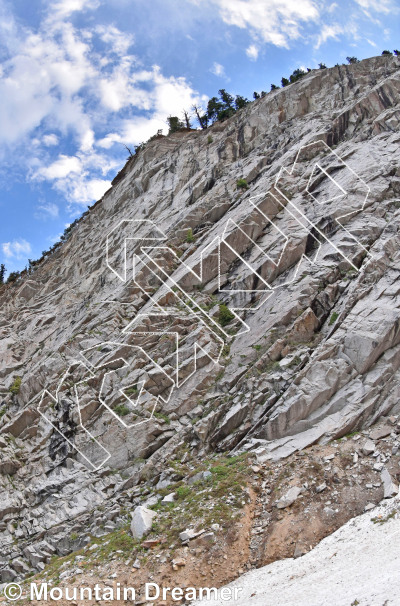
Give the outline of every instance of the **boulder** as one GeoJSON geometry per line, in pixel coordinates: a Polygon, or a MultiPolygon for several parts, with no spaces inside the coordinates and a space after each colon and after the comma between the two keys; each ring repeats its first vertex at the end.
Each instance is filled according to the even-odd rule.
{"type": "Polygon", "coordinates": [[[5,568],[1,570],[0,571],[0,581],[3,582],[10,582],[14,580],[18,575],[17,574],[13,569],[9,568],[5,568]]]}
{"type": "Polygon", "coordinates": [[[397,495],[399,491],[399,486],[394,483],[390,474],[386,468],[384,468],[381,473],[381,477],[384,489],[384,498],[391,498],[397,495]]]}
{"type": "Polygon", "coordinates": [[[293,486],[288,490],[286,494],[277,501],[276,505],[278,509],[282,509],[288,507],[293,504],[301,493],[302,489],[296,486],[293,486]]]}
{"type": "Polygon", "coordinates": [[[173,503],[175,500],[176,493],[171,493],[167,495],[162,499],[161,504],[166,504],[173,503]]]}
{"type": "Polygon", "coordinates": [[[132,514],[132,519],[130,528],[133,537],[139,539],[146,535],[151,529],[154,517],[156,517],[157,513],[143,506],[137,506],[132,514]]]}
{"type": "Polygon", "coordinates": [[[373,454],[375,451],[375,445],[373,441],[369,439],[369,440],[366,441],[362,448],[362,450],[363,454],[368,456],[369,455],[373,454]]]}
{"type": "Polygon", "coordinates": [[[370,436],[372,440],[377,440],[381,439],[390,435],[393,430],[393,428],[389,426],[385,425],[385,426],[375,428],[370,432],[370,436]]]}

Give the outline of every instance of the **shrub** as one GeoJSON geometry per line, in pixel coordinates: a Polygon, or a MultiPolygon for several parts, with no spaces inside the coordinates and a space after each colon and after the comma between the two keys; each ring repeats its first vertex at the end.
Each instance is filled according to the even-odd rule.
{"type": "Polygon", "coordinates": [[[154,417],[160,419],[164,420],[168,425],[169,425],[171,421],[167,414],[161,413],[156,411],[155,413],[154,411],[154,417]]]}
{"type": "Polygon", "coordinates": [[[279,89],[279,87],[274,84],[271,84],[271,91],[273,91],[279,89]]]}
{"type": "Polygon", "coordinates": [[[238,189],[248,189],[248,184],[246,180],[242,178],[240,179],[238,179],[236,185],[238,189]]]}
{"type": "Polygon", "coordinates": [[[16,395],[19,393],[22,379],[20,378],[22,377],[17,376],[14,381],[12,385],[10,386],[9,391],[11,393],[14,395],[16,395]]]}
{"type": "Polygon", "coordinates": [[[384,50],[384,52],[383,50],[381,54],[384,55],[382,56],[387,55],[392,56],[393,54],[392,52],[388,50],[384,50]]]}
{"type": "Polygon", "coordinates": [[[347,60],[349,64],[354,64],[359,62],[359,61],[356,57],[352,56],[353,57],[346,57],[346,61],[347,60]]]}
{"type": "Polygon", "coordinates": [[[337,319],[339,314],[337,312],[333,312],[329,320],[329,325],[331,325],[335,323],[337,319]]]}
{"type": "Polygon", "coordinates": [[[177,116],[168,116],[167,120],[168,122],[169,130],[169,134],[176,132],[180,130],[184,127],[184,125],[177,116]]]}
{"type": "Polygon", "coordinates": [[[328,67],[324,64],[326,63],[319,63],[318,65],[319,69],[325,69],[328,67]]]}
{"type": "Polygon", "coordinates": [[[290,84],[290,82],[287,78],[283,77],[282,77],[281,81],[282,87],[284,87],[290,84]]]}
{"type": "Polygon", "coordinates": [[[240,95],[236,95],[235,102],[235,109],[238,110],[242,109],[244,107],[249,104],[249,100],[240,95]]]}
{"type": "Polygon", "coordinates": [[[120,416],[125,416],[129,414],[131,412],[129,408],[124,404],[119,404],[114,408],[114,412],[120,416]]]}
{"type": "Polygon", "coordinates": [[[393,51],[394,55],[398,56],[400,55],[400,51],[396,49],[393,51]]]}
{"type": "Polygon", "coordinates": [[[16,282],[20,275],[20,272],[16,271],[14,272],[10,272],[9,277],[8,275],[7,283],[11,283],[16,282]]]}
{"type": "Polygon", "coordinates": [[[218,320],[221,326],[225,326],[230,323],[233,318],[235,317],[234,315],[224,303],[219,304],[219,311],[218,320]]]}
{"type": "Polygon", "coordinates": [[[213,142],[213,139],[211,135],[208,135],[207,139],[207,143],[210,144],[213,142]]]}
{"type": "Polygon", "coordinates": [[[306,75],[306,72],[302,69],[297,69],[293,71],[293,72],[290,76],[290,81],[291,83],[295,82],[300,79],[306,75]]]}
{"type": "Polygon", "coordinates": [[[186,238],[186,242],[189,243],[193,243],[195,239],[194,238],[192,228],[189,228],[187,232],[186,238]]]}

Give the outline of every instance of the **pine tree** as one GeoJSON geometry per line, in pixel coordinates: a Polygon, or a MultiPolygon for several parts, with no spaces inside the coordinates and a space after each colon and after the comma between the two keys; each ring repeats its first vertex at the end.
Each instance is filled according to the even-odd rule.
{"type": "Polygon", "coordinates": [[[4,264],[1,264],[0,267],[0,284],[4,284],[5,272],[6,274],[6,268],[4,264]]]}
{"type": "Polygon", "coordinates": [[[168,122],[169,130],[169,134],[176,132],[183,128],[183,124],[179,119],[177,116],[168,116],[167,120],[168,122]]]}
{"type": "Polygon", "coordinates": [[[236,95],[235,102],[235,109],[237,110],[241,109],[246,106],[249,102],[249,100],[240,95],[236,95]]]}
{"type": "Polygon", "coordinates": [[[354,64],[359,62],[359,61],[356,57],[352,56],[353,57],[346,57],[346,61],[347,60],[349,64],[354,64]]]}

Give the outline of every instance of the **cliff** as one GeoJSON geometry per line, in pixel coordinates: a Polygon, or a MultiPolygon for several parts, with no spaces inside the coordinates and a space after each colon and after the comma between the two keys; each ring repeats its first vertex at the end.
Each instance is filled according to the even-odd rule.
{"type": "Polygon", "coordinates": [[[252,453],[260,463],[279,461],[315,443],[324,445],[351,432],[365,430],[384,416],[399,413],[400,335],[399,229],[400,223],[400,65],[398,57],[375,57],[356,64],[312,71],[299,82],[265,95],[226,121],[203,131],[184,132],[153,140],[125,166],[101,201],[74,227],[67,241],[21,282],[0,288],[0,484],[3,496],[0,506],[0,580],[5,581],[33,570],[39,571],[53,552],[63,555],[82,546],[97,529],[101,510],[132,502],[137,486],[150,478],[155,486],[172,474],[168,461],[184,445],[199,459],[215,452],[252,453]],[[27,562],[17,570],[10,563],[18,557],[27,562]]]}

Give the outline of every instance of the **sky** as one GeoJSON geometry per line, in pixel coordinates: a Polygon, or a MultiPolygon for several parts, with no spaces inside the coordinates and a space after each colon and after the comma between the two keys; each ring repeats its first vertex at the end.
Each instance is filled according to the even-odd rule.
{"type": "Polygon", "coordinates": [[[5,264],[8,272],[23,269],[30,259],[36,259],[58,239],[66,227],[102,196],[127,159],[126,145],[132,147],[147,139],[160,128],[167,135],[167,115],[180,115],[195,103],[205,108],[209,98],[222,88],[252,99],[253,91],[270,90],[271,82],[279,85],[282,76],[289,76],[295,68],[316,68],[321,61],[328,66],[346,62],[346,55],[361,59],[400,47],[400,4],[395,0],[195,0],[0,0],[0,262],[5,264]]]}

